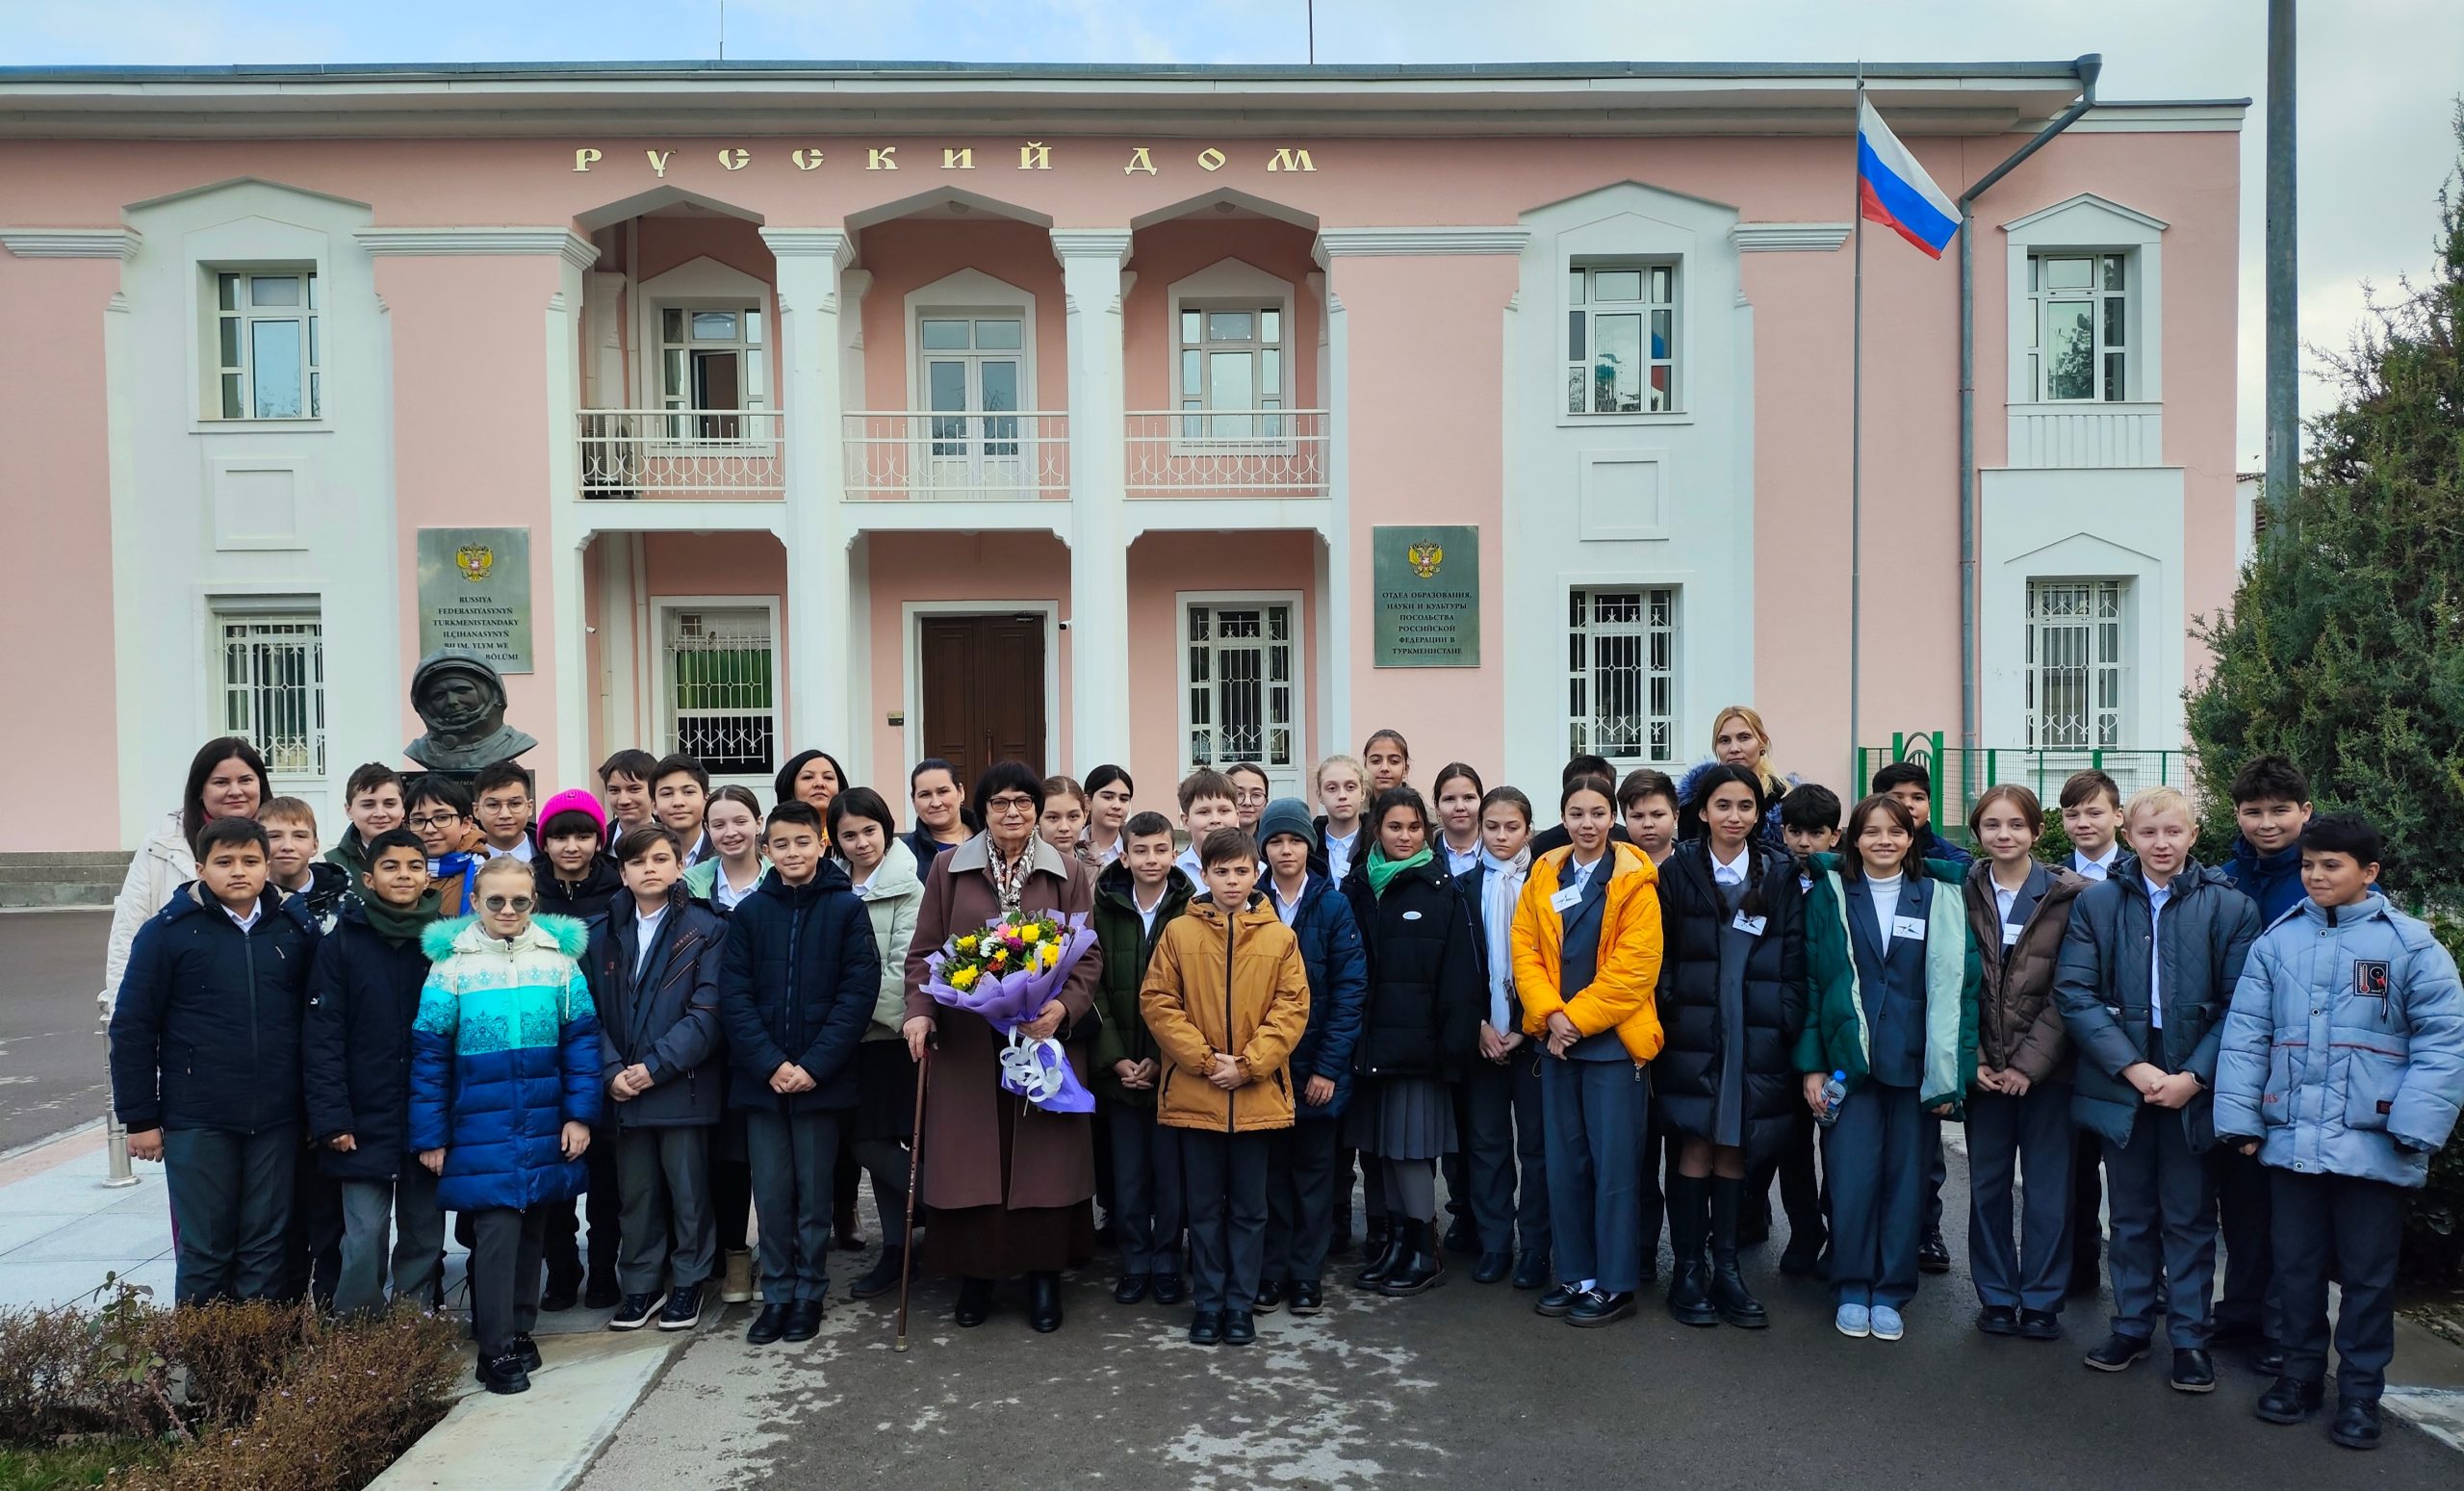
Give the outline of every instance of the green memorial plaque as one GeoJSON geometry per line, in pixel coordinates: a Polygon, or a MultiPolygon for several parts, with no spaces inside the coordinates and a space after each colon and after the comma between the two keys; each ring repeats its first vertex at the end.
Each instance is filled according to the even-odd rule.
{"type": "Polygon", "coordinates": [[[1479,667],[1479,581],[1478,527],[1468,526],[1379,526],[1373,528],[1374,612],[1373,662],[1376,667],[1479,667]]]}

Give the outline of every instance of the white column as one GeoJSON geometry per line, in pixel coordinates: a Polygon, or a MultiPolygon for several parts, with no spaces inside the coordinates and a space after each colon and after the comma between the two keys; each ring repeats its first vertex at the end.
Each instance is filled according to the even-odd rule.
{"type": "Polygon", "coordinates": [[[837,229],[760,229],[775,256],[783,379],[782,391],[785,501],[780,533],[786,554],[786,660],[788,734],[782,753],[815,747],[841,754],[855,743],[851,703],[856,676],[849,648],[848,519],[843,509],[840,273],[854,258],[852,241],[837,229]]]}
{"type": "Polygon", "coordinates": [[[1063,269],[1066,303],[1070,481],[1070,628],[1073,698],[1071,763],[1047,762],[1048,770],[1082,770],[1104,761],[1127,762],[1130,752],[1129,661],[1127,641],[1125,393],[1121,305],[1129,278],[1122,270],[1133,240],[1129,230],[1055,229],[1051,236],[1063,269]]]}
{"type": "Polygon", "coordinates": [[[568,784],[590,780],[589,718],[596,685],[587,666],[588,607],[585,601],[584,550],[590,539],[578,502],[579,466],[578,437],[584,361],[581,334],[586,272],[599,255],[591,242],[569,232],[561,236],[558,290],[551,296],[545,316],[546,388],[549,413],[550,576],[555,606],[554,656],[556,735],[553,781],[568,784]]]}
{"type": "Polygon", "coordinates": [[[1352,681],[1354,632],[1354,546],[1349,499],[1350,441],[1348,400],[1349,351],[1347,314],[1335,287],[1334,273],[1325,276],[1326,343],[1321,397],[1327,410],[1327,489],[1331,510],[1326,534],[1325,577],[1319,610],[1327,689],[1322,728],[1328,754],[1357,751],[1360,738],[1353,733],[1352,681]]]}

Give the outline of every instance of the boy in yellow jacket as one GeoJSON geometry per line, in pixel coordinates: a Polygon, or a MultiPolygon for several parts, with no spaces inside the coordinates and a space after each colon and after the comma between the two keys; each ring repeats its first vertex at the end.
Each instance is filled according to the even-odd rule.
{"type": "Polygon", "coordinates": [[[1248,1345],[1255,1341],[1253,1308],[1263,1268],[1268,1208],[1269,1135],[1296,1121],[1289,1057],[1307,1026],[1309,1008],[1308,978],[1296,938],[1272,907],[1255,893],[1259,850],[1248,832],[1233,827],[1213,830],[1198,847],[1206,892],[1167,927],[1151,958],[1141,991],[1141,1011],[1163,1057],[1157,1121],[1183,1131],[1183,1176],[1187,1196],[1194,1311],[1189,1334],[1192,1345],[1248,1345]]]}

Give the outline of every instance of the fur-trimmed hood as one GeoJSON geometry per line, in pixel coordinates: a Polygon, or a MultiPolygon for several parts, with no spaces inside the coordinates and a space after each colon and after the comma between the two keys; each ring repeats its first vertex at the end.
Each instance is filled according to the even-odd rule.
{"type": "Polygon", "coordinates": [[[437,920],[422,933],[422,948],[432,963],[440,963],[455,953],[481,953],[498,949],[516,953],[533,950],[552,950],[578,961],[588,946],[587,925],[582,920],[555,915],[536,915],[523,933],[509,941],[488,936],[476,915],[437,920]]]}

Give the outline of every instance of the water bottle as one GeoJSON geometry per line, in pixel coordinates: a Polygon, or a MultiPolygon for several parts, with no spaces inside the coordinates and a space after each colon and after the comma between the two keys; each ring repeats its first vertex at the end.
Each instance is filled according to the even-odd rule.
{"type": "Polygon", "coordinates": [[[1824,1106],[1816,1120],[1819,1126],[1827,1128],[1835,1123],[1840,1105],[1848,1092],[1845,1070],[1835,1070],[1821,1089],[1824,1106]]]}

